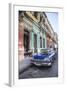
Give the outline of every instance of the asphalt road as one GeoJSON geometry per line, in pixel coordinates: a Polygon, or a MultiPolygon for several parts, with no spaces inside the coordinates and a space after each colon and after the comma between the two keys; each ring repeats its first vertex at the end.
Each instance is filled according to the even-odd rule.
{"type": "Polygon", "coordinates": [[[40,67],[33,65],[32,65],[23,72],[21,74],[20,72],[19,79],[23,79],[34,78],[40,78],[53,77],[58,77],[58,56],[56,56],[56,60],[53,61],[55,62],[53,62],[51,67],[44,66],[40,67]]]}

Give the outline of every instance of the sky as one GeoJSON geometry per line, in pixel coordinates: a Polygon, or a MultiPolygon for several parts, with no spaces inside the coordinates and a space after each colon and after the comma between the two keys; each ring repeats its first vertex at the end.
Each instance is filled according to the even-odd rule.
{"type": "Polygon", "coordinates": [[[58,34],[58,13],[56,12],[46,12],[46,14],[51,25],[54,31],[58,34]]]}

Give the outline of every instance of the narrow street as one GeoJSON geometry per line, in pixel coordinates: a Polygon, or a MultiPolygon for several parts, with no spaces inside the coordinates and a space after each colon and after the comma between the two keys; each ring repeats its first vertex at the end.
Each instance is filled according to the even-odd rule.
{"type": "MultiPolygon", "coordinates": [[[[53,49],[58,49],[58,28],[54,29],[56,28],[53,28],[53,26],[55,24],[52,24],[55,23],[56,27],[58,24],[58,14],[53,12],[51,12],[51,18],[50,18],[51,20],[49,20],[49,12],[45,12],[31,11],[27,12],[29,11],[19,11],[19,27],[18,32],[19,30],[18,36],[19,36],[18,40],[19,38],[18,43],[18,50],[19,60],[18,59],[19,66],[18,64],[19,77],[17,78],[21,79],[34,78],[38,78],[53,77],[58,77],[58,54],[52,64],[53,65],[49,67],[49,66],[37,66],[33,65],[31,60],[33,59],[30,59],[34,57],[34,56],[32,57],[31,56],[36,53],[36,54],[39,53],[47,53],[48,55],[48,51],[46,51],[50,49],[51,50],[50,53],[52,50],[53,49]],[[53,22],[54,20],[55,19],[57,20],[57,22],[55,22],[53,22]],[[55,17],[54,18],[52,17],[55,15],[55,17]],[[52,18],[54,19],[52,21],[52,18]],[[51,21],[52,23],[51,25],[51,21]]],[[[40,61],[42,57],[43,60],[44,58],[44,56],[42,55],[38,55],[39,63],[40,64],[41,61],[40,61]]],[[[48,58],[46,62],[50,62],[50,59],[48,58]]],[[[50,57],[53,56],[52,54],[50,57]]],[[[45,57],[45,59],[44,62],[46,59],[45,57]]],[[[44,64],[46,65],[46,63],[44,64]]],[[[48,63],[50,64],[52,63],[48,63]]]]}
{"type": "Polygon", "coordinates": [[[43,66],[39,67],[34,65],[32,65],[19,75],[19,79],[23,79],[32,78],[39,78],[52,77],[58,77],[58,55],[56,55],[56,60],[53,61],[55,62],[53,62],[51,67],[43,66]]]}

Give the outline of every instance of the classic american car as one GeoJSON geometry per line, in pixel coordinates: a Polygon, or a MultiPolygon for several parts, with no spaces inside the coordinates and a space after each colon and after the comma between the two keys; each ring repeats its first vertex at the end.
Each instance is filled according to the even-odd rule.
{"type": "Polygon", "coordinates": [[[41,48],[40,53],[36,53],[32,55],[32,58],[31,63],[38,66],[52,66],[52,62],[54,61],[55,57],[55,51],[54,50],[46,49],[42,49],[41,48]]]}

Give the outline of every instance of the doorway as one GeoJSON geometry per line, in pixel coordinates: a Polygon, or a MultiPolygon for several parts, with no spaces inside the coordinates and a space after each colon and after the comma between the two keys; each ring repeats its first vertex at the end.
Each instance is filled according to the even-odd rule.
{"type": "Polygon", "coordinates": [[[26,30],[24,30],[24,48],[25,52],[28,52],[29,48],[29,32],[26,30]]]}

